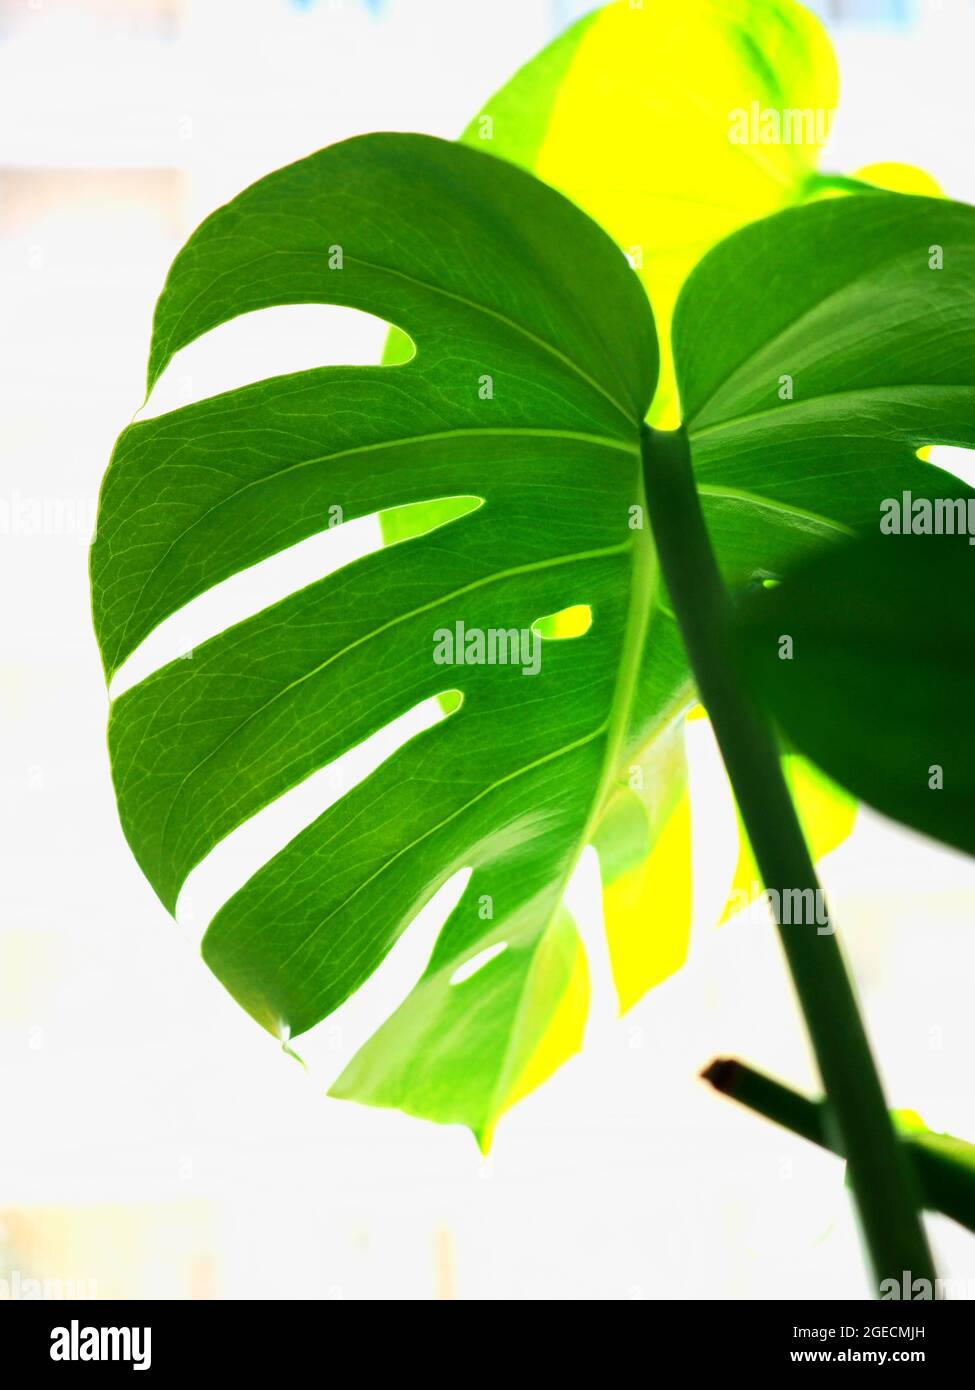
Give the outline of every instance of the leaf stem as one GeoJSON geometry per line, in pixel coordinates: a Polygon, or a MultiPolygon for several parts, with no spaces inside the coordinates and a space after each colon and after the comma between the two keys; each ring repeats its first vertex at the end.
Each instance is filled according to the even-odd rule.
{"type": "MultiPolygon", "coordinates": [[[[812,1099],[736,1059],[720,1058],[711,1063],[701,1075],[716,1090],[802,1138],[843,1157],[836,1135],[831,1135],[826,1116],[826,1103],[821,1099],[812,1099]]],[[[925,1208],[947,1215],[970,1230],[975,1230],[975,1172],[968,1157],[970,1146],[956,1140],[948,1140],[949,1147],[941,1146],[946,1136],[933,1135],[928,1131],[897,1130],[899,1140],[915,1170],[925,1208]],[[956,1150],[964,1151],[967,1162],[956,1156],[956,1150]]]]}
{"type": "MultiPolygon", "coordinates": [[[[783,774],[774,736],[738,673],[731,633],[732,605],[712,550],[693,475],[686,431],[655,431],[644,425],[642,435],[644,477],[651,524],[663,576],[702,701],[708,712],[762,878],[781,919],[784,892],[812,892],[815,902],[823,903],[817,877],[783,774]]],[[[901,1279],[904,1272],[934,1282],[933,1264],[920,1218],[916,1180],[895,1133],[852,987],[834,934],[817,932],[812,925],[785,925],[778,919],[779,934],[827,1096],[827,1124],[848,1160],[849,1175],[877,1289],[884,1279],[901,1279]]]]}
{"type": "Polygon", "coordinates": [[[768,1076],[735,1059],[718,1058],[700,1074],[714,1089],[810,1142],[838,1153],[840,1149],[834,1149],[828,1131],[823,1102],[810,1099],[768,1076]]]}

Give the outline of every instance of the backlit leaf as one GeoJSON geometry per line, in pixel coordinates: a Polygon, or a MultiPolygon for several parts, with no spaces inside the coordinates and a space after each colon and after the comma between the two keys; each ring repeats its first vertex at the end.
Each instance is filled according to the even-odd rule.
{"type": "Polygon", "coordinates": [[[122,824],[139,863],[170,910],[187,875],[220,840],[275,798],[425,699],[458,689],[463,701],[445,720],[411,740],[296,837],[221,908],[205,933],[203,956],[230,991],[268,1030],[291,1039],[323,1019],[370,975],[423,904],[460,868],[474,870],[415,990],[339,1081],[336,1092],[468,1124],[485,1144],[499,1112],[578,1047],[587,986],[578,937],[560,899],[629,747],[657,576],[648,530],[628,525],[643,500],[638,434],[658,368],[652,318],[638,281],[608,238],[560,196],[507,163],[426,137],[389,135],[352,140],[269,176],[205,221],[175,262],[155,314],[149,385],[182,346],[238,313],[294,301],[342,303],[398,322],[418,347],[402,367],[327,368],[262,382],[130,427],[120,438],[104,486],[92,567],[96,629],[109,676],[163,618],[229,575],[323,528],[333,504],[348,518],[434,497],[483,498],[483,504],[435,532],[369,556],[242,622],[124,693],[112,706],[109,740],[122,824]],[[460,623],[472,632],[515,631],[543,648],[536,673],[521,664],[437,665],[436,642],[460,623]],[[571,641],[534,638],[533,623],[575,609],[571,641]]]}
{"type": "MultiPolygon", "coordinates": [[[[971,715],[975,696],[975,554],[964,534],[890,534],[857,543],[797,571],[741,615],[745,655],[774,714],[802,750],[864,801],[913,828],[975,854],[975,743],[971,715]],[[789,663],[776,659],[778,633],[791,633],[795,652],[789,663]]],[[[962,514],[975,535],[975,502],[962,501],[962,514]]],[[[955,527],[957,517],[953,507],[942,513],[955,527]]]]}

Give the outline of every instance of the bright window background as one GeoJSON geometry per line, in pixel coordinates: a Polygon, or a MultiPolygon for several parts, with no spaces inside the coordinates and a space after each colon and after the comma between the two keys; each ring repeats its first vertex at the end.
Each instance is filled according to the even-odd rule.
{"type": "MultiPolygon", "coordinates": [[[[298,1044],[307,1072],[241,1013],[193,951],[208,911],[270,847],[362,772],[361,763],[314,779],[196,878],[174,927],[140,875],[118,829],[104,751],[106,700],[87,607],[86,556],[98,486],[115,436],[141,403],[151,310],[171,258],[199,218],[262,173],[349,134],[392,127],[454,136],[503,78],[587,5],[543,0],[250,0],[0,0],[0,582],[4,599],[0,656],[0,1277],[95,1280],[100,1296],[560,1299],[860,1296],[866,1289],[840,1164],[713,1096],[695,1076],[715,1054],[737,1055],[812,1090],[814,1077],[773,932],[758,915],[713,930],[721,872],[730,872],[730,809],[704,726],[694,730],[694,775],[702,795],[697,921],[688,968],[617,1021],[600,936],[592,863],[584,861],[573,889],[589,951],[595,1001],[586,1050],[504,1120],[487,1163],[466,1133],[323,1098],[328,1083],[419,974],[447,905],[443,895],[411,929],[361,995],[298,1044]]],[[[894,1104],[918,1109],[930,1124],[975,1139],[973,865],[864,814],[852,840],[824,865],[894,1104]]],[[[972,3],[824,3],[840,59],[845,92],[828,165],[842,170],[889,158],[923,164],[953,196],[975,200],[972,3]]],[[[175,362],[150,409],[312,362],[376,360],[382,327],[352,312],[298,308],[231,325],[175,362]]],[[[375,545],[375,522],[364,521],[302,549],[162,633],[152,660],[170,656],[266,598],[265,577],[286,589],[375,545]]],[[[948,1221],[930,1222],[944,1274],[975,1281],[975,1242],[948,1221]]]]}

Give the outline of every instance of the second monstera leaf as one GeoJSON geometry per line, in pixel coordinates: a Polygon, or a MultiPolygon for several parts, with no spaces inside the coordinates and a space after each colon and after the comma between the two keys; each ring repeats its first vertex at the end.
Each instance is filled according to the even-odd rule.
{"type": "MultiPolygon", "coordinates": [[[[941,500],[937,511],[907,502],[905,528],[927,526],[928,532],[898,531],[849,545],[827,557],[815,557],[758,602],[743,607],[739,631],[743,653],[771,710],[809,756],[869,804],[916,829],[970,853],[975,853],[975,745],[970,714],[975,700],[975,556],[970,547],[975,531],[975,504],[961,497],[941,500]],[[787,659],[781,659],[782,637],[788,637],[787,659]]],[[[891,499],[898,514],[904,506],[903,494],[891,499]]]]}
{"type": "MultiPolygon", "coordinates": [[[[163,619],[220,581],[324,528],[335,505],[347,519],[437,497],[465,499],[466,513],[436,531],[370,555],[247,619],[154,674],[114,701],[108,735],[122,824],[139,863],[170,911],[188,874],[232,830],[320,768],[429,697],[456,691],[448,718],[410,740],[252,875],[208,925],[203,956],[231,992],[272,1033],[293,1038],[327,1016],[371,974],[425,902],[458,869],[473,870],[418,985],[340,1078],[336,1093],[470,1126],[484,1143],[501,1111],[579,1046],[587,1000],[580,941],[562,900],[582,848],[593,842],[631,910],[631,932],[671,933],[665,870],[635,885],[631,868],[684,798],[683,752],[663,735],[694,696],[649,539],[639,437],[659,366],[652,317],[638,280],[610,239],[559,194],[504,162],[424,136],[376,135],[341,144],[263,179],[205,222],[175,261],[156,312],[149,385],[183,346],[236,315],[283,303],[340,303],[387,318],[411,336],[417,352],[401,367],[321,368],[262,382],[131,426],[120,438],[103,489],[92,567],[95,625],[109,677],[163,619]],[[538,620],[587,607],[592,625],[574,640],[534,642],[538,620]]],[[[878,492],[943,490],[946,477],[915,457],[921,443],[975,443],[972,359],[956,355],[970,342],[975,220],[969,208],[881,195],[822,204],[745,229],[715,251],[688,282],[675,317],[678,376],[706,518],[726,577],[737,590],[874,521],[878,492]],[[945,273],[929,270],[927,245],[943,243],[945,273]]],[[[652,951],[636,961],[651,983],[663,967],[652,951]]]]}

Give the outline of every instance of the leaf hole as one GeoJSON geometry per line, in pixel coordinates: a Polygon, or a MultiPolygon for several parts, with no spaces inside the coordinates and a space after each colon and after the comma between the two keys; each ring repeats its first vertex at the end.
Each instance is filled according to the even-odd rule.
{"type": "MultiPolygon", "coordinates": [[[[143,420],[257,382],[332,365],[369,367],[379,370],[390,326],[385,321],[358,309],[324,304],[279,305],[246,313],[213,328],[179,351],[165,369],[136,417],[143,420]]],[[[386,362],[390,367],[404,363],[407,344],[410,358],[416,353],[412,339],[397,330],[397,354],[386,362]]]]}
{"type": "Polygon", "coordinates": [[[592,610],[588,605],[581,604],[571,606],[552,614],[536,619],[532,625],[532,630],[536,632],[545,640],[571,640],[585,635],[592,627],[592,610]]]}
{"type": "Polygon", "coordinates": [[[449,981],[451,986],[462,984],[481,971],[492,960],[507,950],[508,944],[505,940],[494,944],[482,950],[461,964],[452,974],[449,981]]]}
{"type": "Polygon", "coordinates": [[[463,693],[455,689],[448,689],[426,699],[287,791],[229,833],[185,878],[177,903],[175,918],[198,940],[218,909],[256,873],[314,821],[381,766],[409,740],[449,718],[463,703],[463,693]]]}
{"type": "Polygon", "coordinates": [[[477,509],[484,500],[471,495],[413,504],[344,521],[332,527],[323,516],[323,529],[213,585],[160,623],[116,671],[109,686],[112,700],[179,657],[192,660],[192,653],[205,642],[332,573],[395,542],[417,538],[477,509]],[[409,513],[389,528],[385,519],[396,513],[409,513]]]}
{"type": "Polygon", "coordinates": [[[918,459],[942,469],[975,489],[975,449],[958,446],[936,445],[938,446],[924,446],[916,451],[918,459]]]}
{"type": "Polygon", "coordinates": [[[383,538],[387,545],[427,534],[479,509],[484,504],[484,498],[473,495],[457,495],[406,504],[384,510],[379,515],[383,538]]]}

